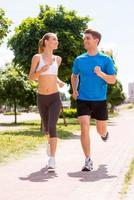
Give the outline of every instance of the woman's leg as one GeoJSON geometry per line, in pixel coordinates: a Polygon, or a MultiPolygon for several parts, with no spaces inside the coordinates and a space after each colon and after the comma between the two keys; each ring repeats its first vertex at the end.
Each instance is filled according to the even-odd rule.
{"type": "Polygon", "coordinates": [[[50,138],[49,137],[50,147],[50,155],[53,157],[55,157],[56,150],[57,144],[57,138],[56,127],[59,115],[60,114],[61,104],[60,98],[57,98],[55,102],[52,103],[49,109],[49,115],[48,126],[48,130],[50,138]]]}
{"type": "Polygon", "coordinates": [[[48,121],[49,115],[48,117],[49,113],[49,108],[46,104],[46,102],[44,96],[45,95],[42,95],[38,94],[37,101],[37,103],[39,111],[43,126],[44,132],[45,135],[47,139],[49,139],[48,130],[48,121]]]}

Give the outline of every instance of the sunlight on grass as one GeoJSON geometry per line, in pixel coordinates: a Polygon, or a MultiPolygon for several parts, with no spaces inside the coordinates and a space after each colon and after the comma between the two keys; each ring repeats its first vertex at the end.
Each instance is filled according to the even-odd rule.
{"type": "MultiPolygon", "coordinates": [[[[8,130],[8,127],[12,128],[11,129],[11,131],[0,131],[0,163],[6,162],[11,159],[18,158],[25,153],[29,152],[38,148],[40,144],[45,143],[44,138],[44,132],[43,134],[40,130],[40,120],[36,120],[38,121],[27,121],[19,123],[16,125],[12,123],[12,124],[3,123],[1,126],[6,126],[8,130]]],[[[57,129],[58,137],[64,139],[71,137],[75,131],[79,130],[79,126],[77,120],[75,119],[68,119],[68,125],[66,126],[63,125],[63,120],[61,119],[60,118],[57,127],[57,129]]]]}
{"type": "Polygon", "coordinates": [[[129,187],[129,185],[130,185],[132,180],[134,176],[134,159],[133,159],[130,164],[129,168],[125,176],[123,186],[122,184],[121,195],[121,199],[123,199],[127,193],[127,191],[129,187]]]}
{"type": "MultiPolygon", "coordinates": [[[[40,144],[45,143],[44,139],[44,135],[45,134],[40,131],[41,124],[40,120],[32,120],[34,121],[30,121],[18,122],[17,124],[11,123],[12,124],[6,123],[1,123],[0,126],[5,128],[9,131],[0,131],[0,163],[5,162],[12,158],[16,158],[25,153],[31,151],[29,150],[33,150],[37,149],[40,144]]],[[[57,128],[57,133],[59,138],[64,139],[71,138],[73,134],[77,131],[80,131],[80,127],[77,118],[66,118],[67,126],[64,125],[64,121],[61,117],[58,121],[57,128]]],[[[91,119],[91,125],[95,125],[95,121],[91,119]]],[[[110,117],[114,115],[113,114],[111,115],[110,113],[110,117]]]]}
{"type": "Polygon", "coordinates": [[[8,158],[15,158],[19,157],[22,153],[27,152],[27,151],[36,149],[39,144],[43,143],[43,139],[40,135],[39,137],[39,133],[36,132],[36,135],[34,135],[35,132],[26,133],[25,131],[23,132],[22,130],[21,132],[17,131],[13,132],[11,131],[9,132],[0,132],[0,162],[3,162],[7,161],[8,158]]]}

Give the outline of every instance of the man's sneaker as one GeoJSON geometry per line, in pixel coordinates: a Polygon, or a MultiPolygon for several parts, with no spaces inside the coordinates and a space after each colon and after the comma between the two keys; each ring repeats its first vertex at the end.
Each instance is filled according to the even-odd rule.
{"type": "Polygon", "coordinates": [[[48,172],[54,172],[55,170],[56,165],[55,160],[55,158],[54,157],[50,157],[48,161],[48,165],[47,166],[48,172]]]}
{"type": "Polygon", "coordinates": [[[105,143],[109,138],[109,133],[107,132],[106,136],[101,136],[101,138],[105,143]]]}
{"type": "Polygon", "coordinates": [[[89,171],[93,170],[93,163],[91,159],[89,158],[85,160],[85,164],[82,169],[82,171],[89,171]]]}
{"type": "Polygon", "coordinates": [[[47,143],[47,147],[46,152],[49,158],[50,154],[50,143],[47,143]]]}

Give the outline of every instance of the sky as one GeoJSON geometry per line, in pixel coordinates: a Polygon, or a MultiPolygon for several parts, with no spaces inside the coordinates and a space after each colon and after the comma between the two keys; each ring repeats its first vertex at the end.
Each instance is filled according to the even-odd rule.
{"type": "MultiPolygon", "coordinates": [[[[89,22],[89,27],[98,30],[102,35],[102,40],[100,44],[100,48],[108,49],[112,49],[114,53],[115,59],[118,66],[118,78],[121,82],[123,86],[124,92],[127,93],[128,91],[128,82],[134,82],[134,64],[133,60],[134,46],[134,0],[111,0],[113,1],[104,0],[98,1],[100,0],[25,0],[21,1],[15,0],[0,0],[0,8],[4,9],[7,17],[13,21],[12,29],[13,31],[14,27],[20,24],[22,20],[28,17],[36,17],[39,12],[39,5],[48,5],[52,7],[57,7],[58,5],[62,5],[69,9],[76,10],[78,15],[83,16],[87,16],[93,18],[93,22],[89,22]]],[[[4,43],[0,48],[0,65],[6,62],[12,60],[13,54],[6,46],[7,38],[4,43]]]]}

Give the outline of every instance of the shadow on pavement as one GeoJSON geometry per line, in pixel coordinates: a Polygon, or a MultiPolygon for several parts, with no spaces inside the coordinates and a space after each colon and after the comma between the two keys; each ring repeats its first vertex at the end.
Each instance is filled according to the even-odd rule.
{"type": "Polygon", "coordinates": [[[102,179],[110,179],[118,177],[116,176],[108,175],[108,173],[106,165],[100,165],[98,169],[96,170],[85,172],[80,171],[76,172],[72,172],[68,173],[68,177],[69,176],[73,178],[80,178],[79,181],[84,182],[93,182],[98,181],[102,179]]]}
{"type": "Polygon", "coordinates": [[[54,172],[49,172],[48,173],[47,168],[42,168],[40,171],[34,172],[29,175],[26,177],[19,177],[20,180],[23,181],[39,182],[46,182],[50,179],[57,177],[59,176],[54,172]]]}

